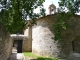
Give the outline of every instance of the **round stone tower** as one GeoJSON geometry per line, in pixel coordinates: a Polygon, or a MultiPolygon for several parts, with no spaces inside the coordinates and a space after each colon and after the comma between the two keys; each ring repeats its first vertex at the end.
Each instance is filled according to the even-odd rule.
{"type": "Polygon", "coordinates": [[[49,15],[45,17],[43,17],[39,19],[35,22],[37,22],[37,25],[34,25],[32,29],[32,40],[33,38],[32,43],[32,52],[39,55],[53,57],[62,58],[66,58],[66,56],[68,56],[72,51],[72,49],[71,40],[67,41],[67,40],[60,42],[56,41],[53,39],[52,39],[54,36],[54,29],[52,28],[53,24],[54,22],[55,24],[55,20],[56,16],[55,14],[53,15],[49,15]]]}
{"type": "MultiPolygon", "coordinates": [[[[43,17],[42,17],[36,20],[37,25],[34,25],[32,28],[32,40],[28,40],[29,42],[32,41],[32,48],[32,52],[38,55],[40,55],[50,57],[56,57],[60,59],[61,60],[69,60],[69,58],[71,57],[69,56],[74,56],[74,53],[80,53],[80,47],[79,49],[80,45],[79,42],[80,42],[79,38],[80,40],[80,16],[75,16],[75,18],[73,22],[70,20],[68,22],[72,27],[72,28],[64,30],[63,29],[61,33],[62,35],[64,40],[59,42],[60,41],[56,41],[53,39],[51,38],[54,38],[54,33],[53,24],[55,23],[56,19],[56,14],[52,14],[54,15],[50,15],[43,17]]],[[[27,43],[29,44],[27,45],[28,47],[31,43],[27,43]]],[[[29,49],[27,47],[24,48],[29,49]]],[[[27,31],[26,29],[25,33],[27,31]]],[[[70,59],[70,60],[74,60],[72,59],[70,59]]]]}

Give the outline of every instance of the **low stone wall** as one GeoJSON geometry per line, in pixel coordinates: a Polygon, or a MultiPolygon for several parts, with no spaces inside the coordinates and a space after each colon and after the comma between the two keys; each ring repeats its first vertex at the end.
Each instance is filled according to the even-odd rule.
{"type": "Polygon", "coordinates": [[[9,34],[7,32],[3,25],[0,23],[0,60],[7,60],[7,59],[10,55],[12,51],[13,41],[9,34]]]}

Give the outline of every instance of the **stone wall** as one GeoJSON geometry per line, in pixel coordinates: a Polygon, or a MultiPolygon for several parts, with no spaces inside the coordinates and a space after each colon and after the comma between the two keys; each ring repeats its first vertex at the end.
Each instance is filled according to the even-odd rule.
{"type": "Polygon", "coordinates": [[[7,32],[3,25],[0,23],[0,60],[7,60],[7,59],[10,55],[12,51],[13,42],[11,37],[10,36],[7,32]]]}
{"type": "MultiPolygon", "coordinates": [[[[25,38],[23,38],[23,47],[22,47],[23,52],[31,52],[32,51],[32,38],[31,38],[31,34],[30,33],[32,32],[29,33],[29,28],[25,30],[24,35],[27,36],[27,38],[25,37],[25,38]],[[30,35],[29,34],[30,34],[30,35]]],[[[30,30],[32,29],[32,26],[30,30]]]]}
{"type": "Polygon", "coordinates": [[[24,38],[23,40],[22,51],[25,52],[29,52],[29,48],[28,50],[29,47],[28,45],[29,43],[28,44],[29,40],[28,38],[24,38]]]}
{"type": "MultiPolygon", "coordinates": [[[[22,48],[23,52],[27,52],[28,50],[28,40],[29,39],[25,38],[23,40],[23,47],[22,48]]],[[[24,35],[28,36],[28,30],[27,28],[24,32],[24,35]]]]}
{"type": "MultiPolygon", "coordinates": [[[[72,41],[76,40],[76,38],[75,40],[76,36],[80,36],[80,20],[79,16],[76,16],[74,21],[73,19],[73,22],[70,21],[69,24],[73,27],[69,29],[67,29],[67,30],[62,32],[63,38],[64,36],[64,41],[60,42],[55,41],[51,38],[54,37],[54,29],[52,27],[53,23],[55,23],[55,19],[56,15],[48,15],[50,16],[43,17],[36,20],[37,21],[37,25],[34,25],[32,30],[33,34],[32,32],[33,39],[32,44],[32,52],[39,55],[48,56],[60,58],[66,59],[66,56],[68,59],[69,55],[70,55],[74,52],[73,49],[74,46],[75,48],[75,44],[73,47],[72,42],[72,41]]],[[[80,45],[79,47],[78,45],[78,51],[79,49],[80,45]]]]}

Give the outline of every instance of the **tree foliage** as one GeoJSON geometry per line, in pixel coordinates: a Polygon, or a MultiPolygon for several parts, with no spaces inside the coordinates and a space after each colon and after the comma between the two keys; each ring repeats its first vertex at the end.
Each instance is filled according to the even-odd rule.
{"type": "Polygon", "coordinates": [[[30,18],[34,21],[36,21],[34,20],[42,15],[45,15],[45,10],[43,8],[43,2],[46,0],[0,0],[0,11],[1,9],[0,14],[0,22],[2,22],[6,28],[10,33],[17,33],[17,32],[21,33],[22,32],[24,27],[25,27],[26,22],[25,21],[29,18],[30,18]],[[34,9],[39,8],[37,7],[42,7],[40,8],[44,10],[40,10],[42,11],[39,13],[43,12],[43,14],[39,15],[41,14],[36,13],[34,13],[34,9]]]}
{"type": "Polygon", "coordinates": [[[54,29],[55,33],[54,31],[55,36],[54,39],[60,41],[64,40],[63,39],[63,36],[61,34],[63,29],[65,31],[70,28],[69,27],[68,21],[70,20],[74,20],[72,18],[74,17],[76,13],[79,13],[80,9],[79,10],[80,5],[80,1],[78,0],[60,0],[59,2],[59,6],[56,20],[56,23],[54,23],[53,27],[54,25],[54,29]]]}

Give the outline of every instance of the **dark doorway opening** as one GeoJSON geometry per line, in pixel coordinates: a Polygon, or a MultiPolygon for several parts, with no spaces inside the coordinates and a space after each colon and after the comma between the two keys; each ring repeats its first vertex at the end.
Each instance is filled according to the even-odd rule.
{"type": "Polygon", "coordinates": [[[14,40],[13,46],[15,50],[16,48],[17,52],[18,53],[22,53],[22,46],[23,40],[14,40]]]}
{"type": "Polygon", "coordinates": [[[18,42],[17,53],[22,53],[22,44],[23,40],[17,40],[18,42]]]}
{"type": "Polygon", "coordinates": [[[74,53],[74,41],[72,41],[72,47],[74,53]]]}
{"type": "Polygon", "coordinates": [[[80,53],[80,37],[78,35],[75,39],[75,40],[72,41],[72,46],[74,54],[75,53],[80,53]]]}

